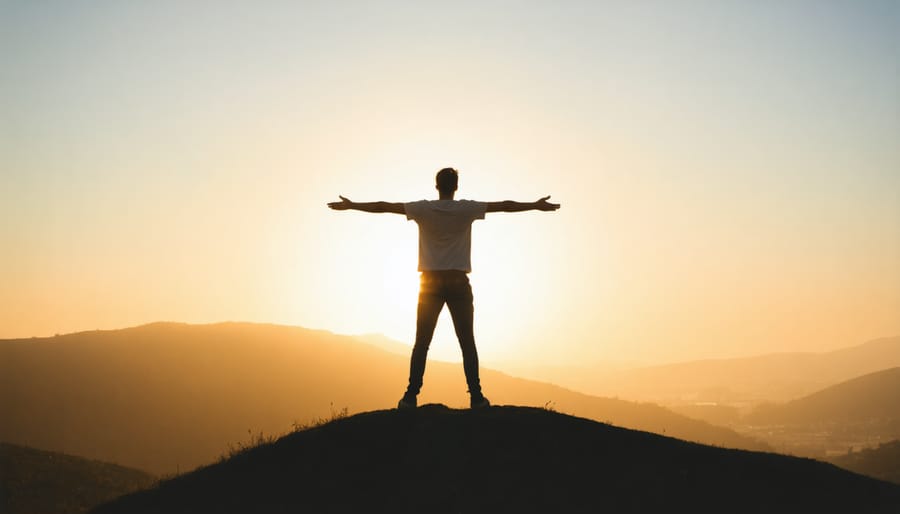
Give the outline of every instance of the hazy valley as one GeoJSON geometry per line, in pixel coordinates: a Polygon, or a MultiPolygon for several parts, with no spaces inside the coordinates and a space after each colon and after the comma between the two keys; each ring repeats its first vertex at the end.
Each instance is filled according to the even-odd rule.
{"type": "Polygon", "coordinates": [[[704,360],[650,367],[598,366],[595,374],[584,368],[575,368],[568,374],[561,369],[531,367],[520,371],[525,375],[550,380],[596,394],[607,395],[634,401],[652,401],[682,415],[733,429],[738,432],[767,442],[780,452],[818,458],[830,457],[877,446],[900,438],[900,337],[878,339],[837,351],[818,353],[787,353],[735,359],[704,360]]]}

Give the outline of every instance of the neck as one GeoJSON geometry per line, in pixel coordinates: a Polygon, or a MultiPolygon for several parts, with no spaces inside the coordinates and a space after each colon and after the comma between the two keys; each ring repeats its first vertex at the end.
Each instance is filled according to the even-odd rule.
{"type": "Polygon", "coordinates": [[[454,198],[454,192],[445,193],[440,191],[439,195],[439,199],[442,200],[453,200],[454,198]]]}

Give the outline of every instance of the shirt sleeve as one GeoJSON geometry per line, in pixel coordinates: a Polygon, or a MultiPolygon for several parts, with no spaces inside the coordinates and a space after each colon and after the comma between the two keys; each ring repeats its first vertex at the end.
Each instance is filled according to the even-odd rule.
{"type": "Polygon", "coordinates": [[[424,202],[423,199],[419,201],[409,202],[403,204],[405,213],[408,220],[415,220],[419,218],[421,214],[424,202]]]}
{"type": "Polygon", "coordinates": [[[485,217],[487,206],[487,202],[475,201],[467,201],[468,205],[468,211],[472,220],[484,219],[485,217]]]}

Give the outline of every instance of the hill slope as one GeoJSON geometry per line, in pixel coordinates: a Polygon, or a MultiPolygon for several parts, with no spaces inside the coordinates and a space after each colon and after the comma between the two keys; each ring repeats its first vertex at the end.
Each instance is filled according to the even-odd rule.
{"type": "Polygon", "coordinates": [[[429,405],[413,411],[385,411],[369,412],[296,433],[163,484],[158,488],[128,496],[96,510],[95,514],[133,513],[326,512],[757,512],[895,512],[900,506],[900,487],[857,475],[824,463],[776,455],[708,447],[642,432],[632,431],[535,408],[495,407],[479,411],[449,409],[441,405],[429,405]]]}
{"type": "Polygon", "coordinates": [[[881,444],[877,448],[867,449],[851,454],[829,458],[829,462],[846,469],[865,475],[900,484],[900,440],[895,440],[888,443],[881,444]]]}
{"type": "MultiPolygon", "coordinates": [[[[852,347],[824,353],[783,353],[731,359],[713,359],[639,368],[603,374],[589,371],[584,374],[570,373],[569,381],[562,379],[558,382],[592,394],[615,395],[622,398],[676,404],[691,402],[714,402],[735,405],[767,402],[786,402],[858,376],[900,365],[900,336],[874,340],[852,347]]],[[[545,374],[545,378],[551,379],[558,374],[545,374]]]]}
{"type": "Polygon", "coordinates": [[[805,397],[780,405],[761,406],[745,418],[747,422],[757,424],[782,424],[813,425],[825,423],[876,423],[881,424],[894,422],[896,428],[900,428],[900,367],[895,367],[855,378],[827,388],[805,397]]]}
{"type": "MultiPolygon", "coordinates": [[[[395,406],[406,385],[409,357],[391,354],[350,337],[294,327],[237,323],[202,325],[159,323],[123,330],[86,332],[57,337],[0,341],[0,411],[5,415],[0,427],[0,439],[110,461],[162,474],[183,471],[211,462],[231,444],[247,439],[247,432],[285,433],[295,421],[304,422],[346,408],[352,413],[395,406]]],[[[681,416],[659,407],[584,395],[547,384],[513,378],[487,369],[482,375],[485,392],[495,404],[552,405],[558,410],[620,425],[716,445],[754,449],[768,448],[763,444],[734,432],[681,416]]],[[[437,401],[462,406],[468,399],[461,365],[429,361],[421,403],[437,401]]]]}
{"type": "Polygon", "coordinates": [[[0,442],[0,512],[7,514],[74,514],[84,512],[95,506],[127,493],[150,486],[156,479],[141,471],[103,462],[94,461],[78,457],[0,442]]]}

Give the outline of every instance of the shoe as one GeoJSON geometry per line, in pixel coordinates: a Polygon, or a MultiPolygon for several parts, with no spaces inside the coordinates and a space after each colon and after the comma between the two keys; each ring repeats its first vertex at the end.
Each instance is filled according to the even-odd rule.
{"type": "Polygon", "coordinates": [[[491,405],[489,400],[482,395],[477,396],[472,396],[470,400],[470,409],[479,409],[488,407],[491,405]]]}
{"type": "Polygon", "coordinates": [[[404,395],[398,403],[398,409],[400,410],[411,409],[415,409],[417,406],[417,400],[415,396],[404,395]]]}

